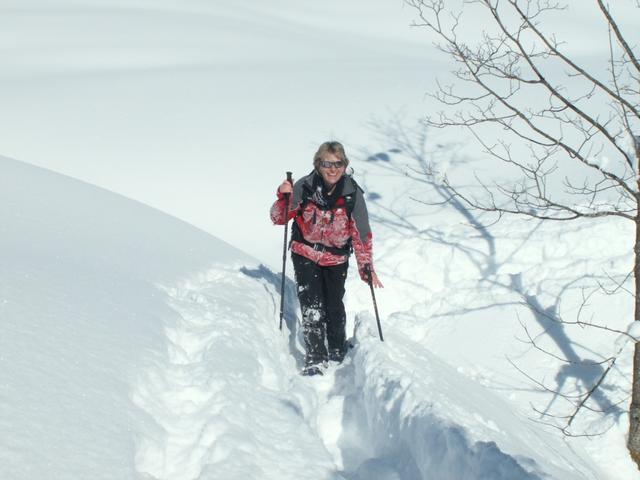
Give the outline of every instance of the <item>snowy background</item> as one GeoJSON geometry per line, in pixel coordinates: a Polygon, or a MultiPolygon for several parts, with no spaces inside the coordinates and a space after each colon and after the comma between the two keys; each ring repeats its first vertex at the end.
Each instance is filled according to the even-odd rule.
{"type": "MultiPolygon", "coordinates": [[[[449,206],[426,206],[443,192],[404,173],[418,161],[407,150],[407,141],[442,170],[463,179],[476,160],[470,142],[454,133],[436,135],[416,128],[415,117],[437,108],[425,95],[449,68],[424,31],[408,27],[415,13],[400,2],[271,2],[1,0],[0,5],[0,250],[3,254],[0,295],[0,479],[347,479],[351,480],[476,479],[640,479],[624,448],[630,385],[630,347],[618,334],[559,324],[557,319],[575,320],[583,295],[600,282],[624,278],[630,267],[631,227],[615,220],[593,223],[547,224],[511,219],[498,223],[449,206]],[[355,346],[344,363],[322,378],[301,378],[296,302],[289,284],[285,333],[277,331],[282,230],[269,224],[268,210],[286,170],[306,175],[318,144],[333,137],[345,143],[359,182],[367,189],[375,236],[375,260],[385,289],[377,291],[386,343],[377,341],[369,290],[351,270],[346,301],[355,346]],[[573,431],[598,435],[566,439],[533,409],[566,416],[573,407],[532,380],[570,394],[586,390],[601,371],[598,362],[616,353],[620,357],[591,406],[607,409],[606,415],[585,411],[575,420],[573,431]],[[569,365],[533,347],[529,335],[542,348],[573,362],[569,365]],[[487,226],[481,236],[470,224],[487,226]]],[[[603,54],[592,10],[572,9],[563,25],[571,51],[586,62],[603,54]]],[[[632,317],[632,299],[622,290],[615,295],[593,294],[582,315],[622,331],[632,317]]],[[[624,16],[623,26],[635,24],[633,15],[624,16]]]]}

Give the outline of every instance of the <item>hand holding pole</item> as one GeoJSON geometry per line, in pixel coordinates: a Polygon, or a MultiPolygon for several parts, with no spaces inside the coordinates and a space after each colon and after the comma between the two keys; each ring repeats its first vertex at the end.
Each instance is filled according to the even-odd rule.
{"type": "Polygon", "coordinates": [[[384,343],[384,340],[382,332],[380,319],[374,290],[371,268],[369,264],[364,265],[364,272],[367,278],[367,282],[369,285],[372,297],[379,335],[380,341],[384,343]]]}

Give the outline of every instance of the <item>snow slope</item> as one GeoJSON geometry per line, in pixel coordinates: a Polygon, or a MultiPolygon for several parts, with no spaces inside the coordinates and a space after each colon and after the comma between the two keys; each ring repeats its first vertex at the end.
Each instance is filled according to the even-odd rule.
{"type": "Polygon", "coordinates": [[[333,478],[333,465],[316,434],[305,424],[288,385],[297,366],[276,327],[275,304],[262,283],[238,268],[255,266],[256,261],[229,245],[160,212],[89,185],[9,159],[1,158],[3,271],[1,288],[3,329],[0,404],[0,475],[2,479],[227,478],[333,478]]]}
{"type": "Polygon", "coordinates": [[[404,107],[417,111],[437,64],[419,32],[407,27],[412,17],[401,0],[382,2],[329,0],[322,2],[277,1],[143,0],[1,0],[0,9],[0,105],[0,153],[92,183],[167,212],[243,249],[275,268],[269,252],[277,251],[280,238],[257,206],[274,190],[288,170],[306,174],[316,145],[335,136],[348,144],[364,138],[370,115],[404,107]],[[236,225],[239,211],[255,211],[255,229],[264,241],[256,242],[236,225]],[[232,198],[236,209],[224,208],[232,198]]]}
{"type": "Polygon", "coordinates": [[[228,245],[159,212],[98,188],[2,157],[1,162],[2,229],[0,240],[2,255],[1,298],[3,334],[0,338],[2,355],[0,408],[2,464],[2,478],[134,478],[133,449],[142,417],[131,407],[130,390],[138,372],[164,355],[163,322],[176,318],[158,284],[176,280],[221,258],[248,262],[250,258],[228,245]]]}
{"type": "MultiPolygon", "coordinates": [[[[370,211],[376,223],[378,270],[388,287],[379,295],[390,314],[385,315],[386,328],[402,336],[407,351],[420,353],[419,358],[436,357],[428,362],[444,361],[460,374],[488,389],[507,405],[540,434],[555,436],[570,448],[584,448],[589,458],[603,470],[591,474],[600,479],[640,479],[636,466],[629,459],[625,444],[628,427],[627,406],[630,392],[632,344],[624,334],[633,318],[628,271],[632,270],[631,247],[634,233],[633,224],[609,218],[601,222],[540,222],[506,217],[498,223],[493,216],[466,210],[462,204],[441,202],[447,195],[437,183],[419,173],[425,155],[435,170],[447,174],[451,180],[463,183],[475,166],[473,157],[458,152],[454,144],[438,144],[427,134],[427,144],[421,145],[421,133],[405,123],[395,134],[380,137],[357,165],[370,196],[370,211]],[[568,432],[579,437],[563,437],[558,428],[565,427],[581,396],[594,386],[613,357],[617,360],[605,380],[573,422],[568,432]],[[577,321],[595,324],[608,329],[587,327],[577,321]]],[[[500,447],[507,452],[516,436],[534,446],[523,428],[516,427],[517,435],[491,435],[500,447]]],[[[484,431],[481,421],[475,422],[455,409],[454,413],[470,432],[484,431]]],[[[446,402],[454,402],[456,388],[446,395],[446,402]]],[[[467,414],[476,408],[477,401],[462,408],[467,414]]],[[[363,300],[367,293],[361,289],[354,294],[363,300]]],[[[495,412],[488,416],[495,423],[499,417],[495,412]]],[[[444,388],[444,382],[432,388],[438,392],[444,388]]],[[[510,431],[497,424],[500,432],[510,431]]],[[[552,449],[563,456],[561,448],[552,449]]]]}
{"type": "MultiPolygon", "coordinates": [[[[569,447],[556,436],[528,422],[514,406],[428,351],[391,315],[386,343],[381,344],[374,335],[371,314],[359,313],[353,349],[342,366],[332,366],[324,378],[304,378],[297,375],[302,354],[296,331],[296,307],[290,284],[286,319],[291,335],[278,332],[278,276],[235,248],[158,211],[84,183],[6,158],[0,158],[3,268],[1,291],[3,325],[0,394],[0,477],[15,480],[39,478],[73,479],[90,478],[198,479],[289,478],[370,480],[375,479],[462,478],[469,479],[606,478],[578,445],[569,447]]],[[[350,311],[368,306],[358,298],[364,285],[352,283],[354,293],[348,301],[350,311]]],[[[409,323],[415,327],[428,319],[416,313],[409,323]]]]}

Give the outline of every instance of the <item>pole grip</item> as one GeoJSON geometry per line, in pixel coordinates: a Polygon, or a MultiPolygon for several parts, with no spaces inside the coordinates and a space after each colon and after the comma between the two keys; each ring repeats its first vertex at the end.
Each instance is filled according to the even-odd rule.
{"type": "Polygon", "coordinates": [[[288,171],[286,172],[287,180],[291,185],[293,185],[293,183],[292,172],[288,171]]]}
{"type": "Polygon", "coordinates": [[[363,269],[367,279],[367,283],[372,284],[371,270],[369,264],[365,264],[364,269],[363,269]]]}

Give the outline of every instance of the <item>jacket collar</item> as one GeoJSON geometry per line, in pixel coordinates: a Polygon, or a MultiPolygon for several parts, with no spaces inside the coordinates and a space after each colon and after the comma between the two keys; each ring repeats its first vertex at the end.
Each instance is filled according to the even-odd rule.
{"type": "MultiPolygon", "coordinates": [[[[351,195],[356,192],[356,187],[350,175],[344,173],[345,180],[342,191],[342,196],[351,195]]],[[[313,185],[314,177],[319,175],[315,169],[311,173],[306,176],[304,180],[304,186],[308,191],[313,192],[313,185]]]]}

